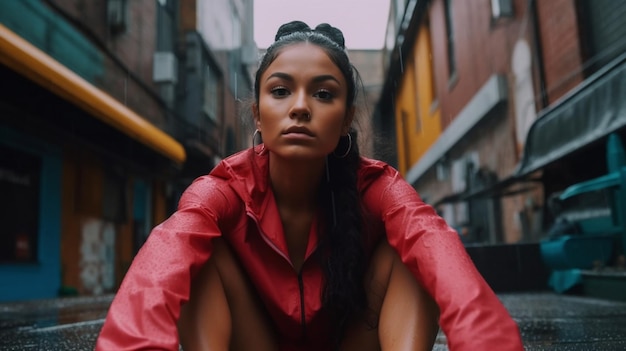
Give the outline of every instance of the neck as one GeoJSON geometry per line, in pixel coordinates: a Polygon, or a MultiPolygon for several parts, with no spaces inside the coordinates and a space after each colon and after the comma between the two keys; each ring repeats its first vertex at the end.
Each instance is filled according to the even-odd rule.
{"type": "Polygon", "coordinates": [[[277,204],[296,210],[312,210],[316,207],[319,187],[325,173],[325,159],[296,161],[283,159],[271,153],[270,152],[269,167],[270,182],[277,204]]]}

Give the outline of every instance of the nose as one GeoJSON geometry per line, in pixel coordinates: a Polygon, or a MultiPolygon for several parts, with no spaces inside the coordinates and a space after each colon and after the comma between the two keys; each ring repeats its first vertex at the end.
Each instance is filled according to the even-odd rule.
{"type": "Polygon", "coordinates": [[[305,92],[299,92],[294,95],[294,102],[289,113],[289,117],[293,119],[298,119],[309,120],[311,116],[311,112],[307,100],[307,96],[305,92]]]}

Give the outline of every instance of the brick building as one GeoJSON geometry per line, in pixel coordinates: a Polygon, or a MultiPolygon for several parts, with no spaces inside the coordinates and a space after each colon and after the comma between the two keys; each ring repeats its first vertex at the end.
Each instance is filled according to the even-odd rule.
{"type": "Polygon", "coordinates": [[[396,166],[414,186],[426,201],[434,205],[452,226],[469,228],[472,241],[478,243],[508,243],[537,242],[543,238],[554,220],[546,204],[552,195],[579,181],[596,177],[606,172],[604,145],[609,132],[624,134],[626,119],[622,103],[616,97],[621,89],[616,77],[624,77],[625,30],[621,19],[626,12],[626,3],[621,1],[586,1],[482,0],[470,1],[440,0],[422,1],[392,1],[385,61],[387,76],[374,118],[377,128],[397,144],[397,154],[386,159],[396,166]]]}
{"type": "Polygon", "coordinates": [[[192,179],[209,171],[219,159],[247,145],[248,139],[238,119],[238,98],[249,94],[251,87],[249,68],[256,49],[252,37],[252,8],[250,0],[25,0],[0,2],[0,170],[1,218],[5,225],[0,237],[0,300],[46,298],[69,294],[99,294],[115,290],[135,254],[153,226],[165,219],[175,208],[179,195],[192,179]],[[211,37],[212,33],[223,33],[220,38],[211,37]]]}

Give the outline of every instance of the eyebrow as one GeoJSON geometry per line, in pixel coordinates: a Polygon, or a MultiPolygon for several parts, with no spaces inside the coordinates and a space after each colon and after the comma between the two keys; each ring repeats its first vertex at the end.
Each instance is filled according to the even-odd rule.
{"type": "MultiPolygon", "coordinates": [[[[338,79],[337,79],[332,75],[321,75],[313,78],[313,82],[317,83],[326,81],[330,80],[334,81],[340,85],[342,85],[341,84],[338,79]]],[[[292,81],[294,80],[292,76],[286,73],[280,72],[276,72],[272,74],[266,79],[266,81],[272,78],[278,78],[283,79],[288,81],[292,81]]]]}

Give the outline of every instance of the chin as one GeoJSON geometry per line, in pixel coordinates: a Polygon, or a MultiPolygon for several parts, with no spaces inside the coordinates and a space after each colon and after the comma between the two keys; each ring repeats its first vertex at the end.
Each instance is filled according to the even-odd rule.
{"type": "Polygon", "coordinates": [[[279,148],[279,150],[269,150],[278,156],[284,159],[296,161],[304,161],[317,160],[325,158],[327,154],[318,152],[320,150],[311,150],[311,148],[307,148],[299,147],[296,148],[292,147],[286,148],[279,148]]]}

